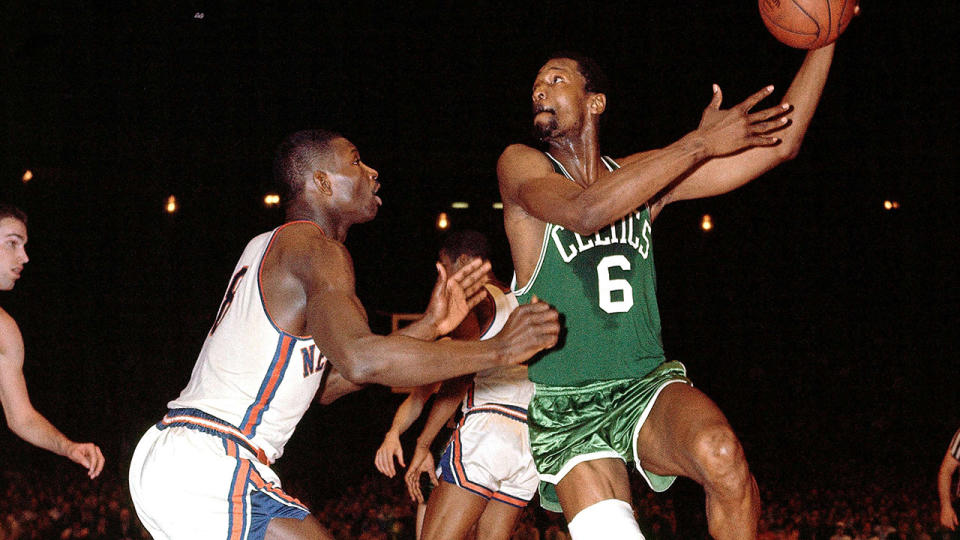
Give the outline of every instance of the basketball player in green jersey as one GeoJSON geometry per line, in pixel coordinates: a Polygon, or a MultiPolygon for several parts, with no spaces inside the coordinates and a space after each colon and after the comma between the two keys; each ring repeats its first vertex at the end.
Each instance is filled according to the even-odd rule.
{"type": "Polygon", "coordinates": [[[743,185],[796,154],[817,105],[831,64],[834,46],[809,52],[779,106],[754,110],[774,89],[769,85],[731,109],[721,109],[722,95],[717,85],[698,127],[671,145],[615,160],[601,155],[598,124],[607,104],[600,73],[591,60],[575,55],[553,56],[538,72],[532,90],[534,125],[548,152],[515,143],[503,152],[497,166],[505,223],[515,269],[514,288],[522,305],[535,294],[562,313],[567,333],[558,345],[529,366],[529,377],[537,386],[529,408],[531,445],[541,479],[541,505],[566,514],[572,538],[643,538],[633,516],[626,462],[634,462],[652,489],[663,491],[681,474],[705,487],[709,532],[718,539],[755,538],[760,505],[758,492],[740,444],[724,415],[708,397],[689,384],[682,363],[664,361],[655,291],[651,223],[667,203],[722,194],[743,185]]]}

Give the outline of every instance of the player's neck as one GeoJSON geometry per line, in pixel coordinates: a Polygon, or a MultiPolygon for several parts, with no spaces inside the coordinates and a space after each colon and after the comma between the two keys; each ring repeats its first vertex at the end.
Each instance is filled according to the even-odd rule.
{"type": "Polygon", "coordinates": [[[345,242],[349,226],[340,222],[328,213],[323,212],[321,209],[300,206],[296,207],[291,207],[286,214],[286,221],[310,221],[316,224],[324,233],[327,237],[336,240],[341,243],[345,242]]]}
{"type": "Polygon", "coordinates": [[[595,130],[587,130],[573,137],[564,137],[548,141],[550,154],[562,164],[574,181],[583,186],[587,186],[596,181],[600,173],[606,170],[603,164],[599,147],[599,140],[595,130]]]}

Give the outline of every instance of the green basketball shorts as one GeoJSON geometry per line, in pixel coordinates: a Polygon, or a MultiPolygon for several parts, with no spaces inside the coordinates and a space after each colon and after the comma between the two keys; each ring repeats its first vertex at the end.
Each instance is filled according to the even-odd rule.
{"type": "Polygon", "coordinates": [[[640,465],[636,447],[636,438],[661,390],[668,384],[680,382],[690,384],[685,368],[681,362],[665,362],[642,378],[602,381],[574,387],[537,385],[528,410],[531,449],[541,480],[539,488],[541,505],[548,510],[559,513],[561,509],[554,486],[577,464],[597,459],[616,458],[637,464],[637,469],[654,491],[665,491],[676,478],[660,476],[644,470],[640,465]]]}

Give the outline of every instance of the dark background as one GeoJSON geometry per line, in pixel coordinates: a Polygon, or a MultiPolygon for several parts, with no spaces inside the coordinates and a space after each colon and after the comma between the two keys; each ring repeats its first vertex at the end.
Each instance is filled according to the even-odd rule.
{"type": "MultiPolygon", "coordinates": [[[[332,4],[239,8],[227,2],[116,3],[6,2],[3,9],[3,119],[0,197],[28,211],[31,259],[14,291],[0,295],[0,304],[18,320],[26,343],[26,376],[34,405],[72,438],[99,442],[113,471],[123,474],[137,439],[185,384],[237,257],[249,238],[281,222],[280,210],[263,207],[273,150],[286,132],[307,127],[327,126],[345,134],[380,173],[384,204],[375,222],[355,227],[346,240],[357,268],[357,289],[378,331],[387,331],[385,312],[422,310],[434,276],[433,261],[442,235],[434,226],[438,211],[448,211],[454,227],[477,227],[493,239],[495,270],[506,281],[511,271],[493,167],[504,146],[528,138],[531,79],[549,53],[575,49],[596,57],[612,80],[602,148],[613,157],[668,144],[696,127],[714,82],[721,86],[729,106],[771,82],[782,96],[804,54],[777,43],[765,30],[754,2],[655,1],[651,2],[417,5],[332,4]],[[174,216],[162,211],[170,193],[182,204],[174,216]],[[454,200],[470,202],[469,210],[451,210],[454,200]],[[27,168],[36,176],[26,184],[20,179],[27,168]]],[[[960,421],[957,409],[957,188],[958,2],[863,2],[863,13],[842,37],[822,101],[799,157],[730,195],[671,206],[657,220],[654,239],[667,355],[686,363],[694,381],[720,404],[740,434],[760,481],[782,474],[814,483],[896,467],[932,479],[947,442],[960,421]],[[698,225],[703,214],[711,213],[716,229],[705,234],[698,225]],[[896,211],[883,210],[886,198],[901,203],[896,211]]],[[[374,452],[401,396],[374,387],[308,413],[277,466],[282,477],[305,475],[331,491],[372,468],[374,452]]],[[[0,463],[44,467],[50,457],[0,429],[0,463]]]]}

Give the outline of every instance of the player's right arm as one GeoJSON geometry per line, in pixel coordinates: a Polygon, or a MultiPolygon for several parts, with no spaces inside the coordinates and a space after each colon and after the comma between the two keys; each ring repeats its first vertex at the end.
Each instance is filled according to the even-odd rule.
{"type": "Polygon", "coordinates": [[[348,380],[355,384],[373,383],[391,386],[418,386],[501,365],[516,364],[555,344],[559,333],[558,314],[546,304],[530,304],[527,309],[515,309],[503,331],[496,338],[483,342],[467,342],[455,340],[433,342],[398,335],[384,336],[373,334],[369,328],[365,311],[355,293],[352,260],[343,244],[328,239],[314,227],[303,226],[286,228],[275,240],[282,271],[273,275],[272,280],[294,279],[301,294],[287,293],[287,300],[304,318],[304,327],[331,364],[348,380]]]}
{"type": "Polygon", "coordinates": [[[738,105],[726,110],[719,110],[720,97],[719,88],[705,111],[700,127],[669,146],[634,156],[619,169],[600,176],[590,185],[582,186],[555,172],[551,162],[543,153],[522,144],[511,145],[499,157],[497,169],[501,195],[505,203],[519,207],[527,214],[541,221],[560,225],[567,229],[583,235],[590,234],[648,202],[677,179],[708,159],[733,153],[748,147],[776,144],[777,140],[770,133],[785,126],[779,119],[786,112],[780,106],[751,113],[753,107],[772,92],[772,87],[766,87],[738,105]]]}
{"type": "Polygon", "coordinates": [[[64,435],[34,408],[29,398],[23,373],[24,349],[21,333],[13,318],[0,308],[0,399],[7,424],[13,432],[24,440],[36,446],[68,458],[88,469],[88,477],[93,478],[100,474],[104,464],[104,458],[99,448],[91,443],[78,443],[69,439],[64,435]]]}
{"type": "MultiPolygon", "coordinates": [[[[947,452],[944,457],[940,466],[938,476],[938,493],[940,505],[940,521],[943,526],[952,531],[956,529],[958,524],[958,519],[954,509],[951,503],[950,490],[951,480],[960,463],[950,452],[947,452]]],[[[957,436],[960,436],[959,431],[957,436]]]]}
{"type": "Polygon", "coordinates": [[[395,475],[394,457],[401,466],[406,467],[403,457],[402,445],[399,438],[420,415],[427,400],[437,389],[438,384],[431,384],[415,388],[400,405],[395,414],[390,428],[385,435],[383,442],[376,452],[375,459],[376,468],[382,473],[391,478],[395,475]]]}

